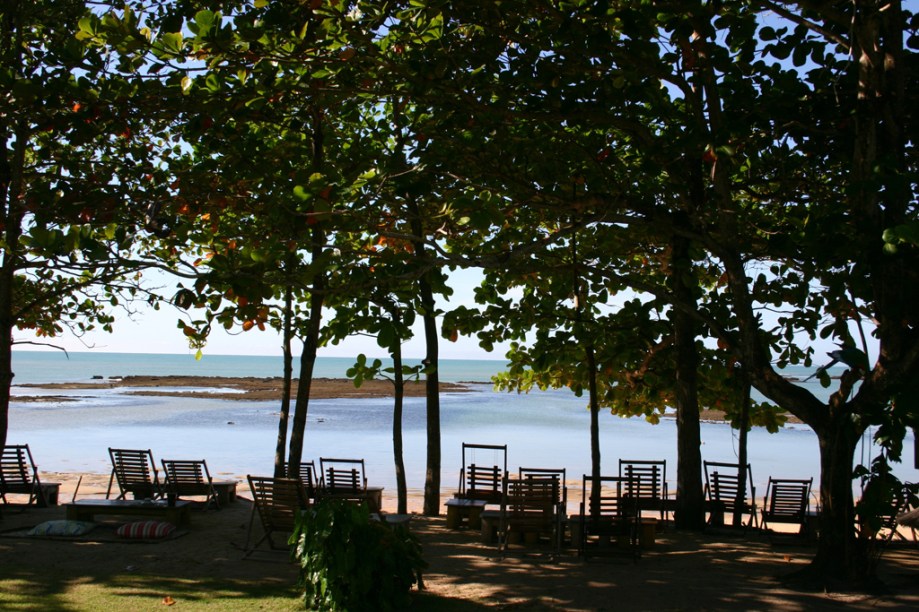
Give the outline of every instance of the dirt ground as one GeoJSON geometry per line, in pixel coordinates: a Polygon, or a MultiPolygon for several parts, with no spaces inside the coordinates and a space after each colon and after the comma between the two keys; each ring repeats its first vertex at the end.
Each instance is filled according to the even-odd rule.
{"type": "MultiPolygon", "coordinates": [[[[548,543],[535,546],[514,545],[502,556],[495,546],[483,543],[477,531],[447,529],[444,518],[414,515],[409,526],[420,537],[428,567],[425,577],[426,593],[418,598],[419,608],[439,610],[732,610],[769,609],[798,610],[830,609],[863,610],[919,609],[919,550],[911,543],[890,545],[881,561],[880,574],[886,589],[872,594],[811,592],[791,587],[784,578],[810,561],[814,552],[811,544],[772,542],[760,532],[690,534],[665,527],[637,560],[622,554],[581,559],[571,547],[556,555],[548,543]]],[[[16,579],[62,610],[85,610],[61,592],[81,583],[103,583],[109,588],[140,592],[150,609],[162,609],[166,596],[175,602],[175,610],[202,600],[232,598],[232,593],[211,591],[212,581],[224,579],[292,593],[297,571],[282,552],[262,547],[247,559],[243,559],[251,513],[248,491],[241,490],[238,500],[218,510],[195,511],[182,537],[154,543],[127,543],[105,535],[123,518],[107,517],[93,540],[58,541],[17,536],[15,530],[65,515],[62,507],[0,510],[0,576],[16,579]]],[[[103,496],[109,478],[103,474],[84,475],[76,499],[103,496]]],[[[62,482],[61,502],[71,501],[79,476],[75,474],[44,474],[42,480],[62,482]]],[[[384,497],[384,510],[390,509],[394,500],[384,497]]],[[[412,497],[410,509],[420,507],[420,499],[412,497]]],[[[261,537],[257,519],[252,537],[261,537]]],[[[4,609],[4,594],[0,592],[0,609],[4,609]]]]}

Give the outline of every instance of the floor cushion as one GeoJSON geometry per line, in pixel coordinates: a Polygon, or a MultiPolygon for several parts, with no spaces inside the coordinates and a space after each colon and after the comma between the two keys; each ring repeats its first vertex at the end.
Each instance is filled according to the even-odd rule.
{"type": "Polygon", "coordinates": [[[160,539],[168,537],[173,534],[176,528],[172,523],[149,520],[147,521],[140,521],[123,524],[116,529],[116,536],[127,539],[160,539]]]}
{"type": "Polygon", "coordinates": [[[86,534],[94,528],[96,524],[92,522],[68,520],[54,520],[44,522],[30,529],[27,534],[31,536],[78,536],[86,534]]]}

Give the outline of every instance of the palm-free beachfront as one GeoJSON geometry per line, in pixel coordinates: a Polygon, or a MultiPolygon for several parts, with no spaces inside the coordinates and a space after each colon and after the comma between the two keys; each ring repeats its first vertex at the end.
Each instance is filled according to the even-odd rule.
{"type": "MultiPolygon", "coordinates": [[[[629,609],[764,608],[811,609],[844,601],[850,609],[896,608],[919,605],[919,595],[909,569],[915,550],[898,545],[886,555],[881,574],[895,590],[886,596],[807,594],[788,587],[779,578],[807,564],[814,550],[808,545],[773,547],[763,535],[686,534],[664,529],[636,565],[627,560],[582,562],[569,545],[559,556],[548,550],[516,548],[503,558],[470,530],[447,530],[443,518],[414,517],[412,525],[423,541],[429,591],[419,599],[419,609],[468,609],[512,605],[517,608],[570,610],[629,609]]],[[[29,443],[45,480],[62,482],[61,500],[104,496],[110,468],[107,447],[151,448],[156,458],[206,458],[215,478],[244,480],[246,473],[271,473],[277,422],[277,402],[217,399],[222,391],[203,377],[190,387],[110,387],[104,383],[107,377],[135,374],[143,369],[144,355],[134,363],[121,359],[119,369],[67,375],[52,368],[57,381],[103,376],[102,388],[43,390],[39,387],[16,387],[16,395],[34,399],[13,403],[9,443],[29,443]],[[181,393],[211,389],[216,397],[191,399],[181,393]]],[[[245,591],[254,581],[290,597],[291,604],[267,609],[296,609],[294,568],[283,563],[283,552],[274,564],[241,560],[250,506],[242,483],[240,501],[217,512],[195,513],[187,536],[146,547],[104,542],[51,542],[12,537],[0,539],[4,559],[27,558],[27,563],[4,567],[4,573],[79,610],[79,582],[89,580],[122,585],[126,604],[141,609],[160,605],[166,595],[193,610],[203,590],[216,600],[233,601],[224,589],[245,591]]],[[[526,395],[494,393],[488,383],[466,383],[467,391],[443,393],[443,500],[457,489],[462,442],[507,444],[510,470],[522,465],[567,468],[569,476],[569,512],[575,513],[580,499],[579,481],[589,464],[586,401],[559,390],[526,395]]],[[[336,398],[311,401],[304,457],[359,456],[366,460],[370,484],[384,487],[383,510],[395,511],[395,484],[392,465],[391,406],[389,398],[336,398]]],[[[775,436],[755,429],[750,438],[750,458],[759,497],[769,476],[817,476],[817,444],[809,429],[795,424],[775,436]]],[[[642,419],[626,419],[605,415],[601,422],[604,465],[615,466],[619,458],[652,458],[668,460],[668,480],[675,481],[675,426],[671,419],[653,427],[642,419]]],[[[424,468],[424,399],[408,398],[404,423],[411,512],[420,513],[424,468]]],[[[737,437],[725,423],[702,423],[704,459],[733,460],[737,437]]],[[[60,507],[4,515],[3,531],[62,514],[60,507]]],[[[207,374],[228,376],[241,373],[230,367],[207,374]]],[[[8,601],[29,601],[28,596],[7,594],[8,601]]],[[[911,466],[901,466],[910,481],[911,466]]]]}

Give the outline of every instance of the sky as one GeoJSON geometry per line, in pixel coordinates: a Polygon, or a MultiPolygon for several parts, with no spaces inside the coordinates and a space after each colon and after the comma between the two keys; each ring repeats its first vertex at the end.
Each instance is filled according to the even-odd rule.
{"type": "MultiPolygon", "coordinates": [[[[116,320],[113,333],[98,331],[79,340],[68,333],[55,339],[52,346],[72,352],[92,351],[122,353],[196,354],[177,325],[180,312],[167,306],[157,311],[144,307],[132,319],[120,311],[115,311],[116,320]]],[[[280,335],[268,326],[263,332],[255,327],[245,332],[229,333],[220,326],[215,326],[203,351],[203,355],[282,356],[280,335]]],[[[498,344],[491,353],[479,347],[476,338],[460,336],[455,343],[440,337],[439,354],[441,359],[503,360],[509,346],[498,344]]],[[[474,288],[483,281],[480,270],[459,270],[450,273],[450,285],[455,290],[448,303],[438,297],[438,305],[445,309],[463,305],[474,308],[474,288]]],[[[373,337],[354,336],[337,345],[321,347],[318,353],[319,357],[340,357],[353,358],[362,353],[369,357],[388,358],[386,351],[378,346],[373,337]]],[[[414,337],[403,345],[403,358],[421,360],[425,355],[423,328],[420,320],[416,323],[414,337]]],[[[832,341],[818,340],[811,343],[815,349],[815,361],[818,365],[825,361],[826,353],[837,348],[832,341]]],[[[153,286],[170,287],[175,285],[175,280],[163,274],[161,279],[147,278],[153,286]]],[[[13,350],[54,350],[49,346],[40,346],[16,344],[13,350]]],[[[15,340],[28,339],[24,332],[16,332],[15,340]]],[[[293,350],[298,357],[303,344],[295,343],[293,350]]],[[[801,345],[807,344],[807,339],[800,339],[801,345]]]]}
{"type": "MultiPolygon", "coordinates": [[[[67,334],[53,340],[53,345],[69,351],[89,351],[127,353],[194,354],[181,330],[176,327],[181,313],[170,307],[163,307],[158,311],[143,307],[132,319],[119,310],[113,313],[116,317],[113,333],[101,331],[93,333],[81,340],[67,334]]],[[[204,355],[282,356],[281,336],[268,326],[265,331],[254,328],[231,335],[220,326],[215,326],[203,351],[204,355]]],[[[497,346],[491,354],[480,348],[476,339],[461,336],[455,343],[441,338],[439,352],[441,359],[503,359],[507,347],[497,346]]],[[[319,348],[319,356],[354,358],[361,352],[370,357],[388,357],[385,350],[378,346],[374,338],[355,336],[337,345],[319,348]]],[[[463,270],[450,273],[450,284],[455,290],[448,303],[438,305],[452,308],[459,305],[474,306],[473,289],[481,283],[482,275],[478,270],[463,270]]],[[[419,321],[415,329],[415,337],[403,345],[403,357],[409,359],[422,359],[425,353],[423,332],[419,321]]],[[[161,279],[147,279],[154,285],[168,287],[175,285],[175,281],[164,275],[161,279]]],[[[13,350],[53,350],[49,347],[16,344],[13,350]]],[[[16,340],[30,339],[22,332],[16,332],[16,340]]],[[[294,354],[298,357],[302,344],[295,343],[294,354]]]]}

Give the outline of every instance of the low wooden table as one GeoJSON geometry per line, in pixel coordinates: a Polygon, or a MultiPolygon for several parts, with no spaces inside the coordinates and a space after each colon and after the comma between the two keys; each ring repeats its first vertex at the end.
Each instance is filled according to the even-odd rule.
{"type": "Polygon", "coordinates": [[[382,508],[382,499],[383,487],[368,487],[359,491],[334,491],[324,490],[320,491],[319,498],[337,499],[341,499],[353,501],[361,501],[366,502],[371,513],[380,513],[382,508]]]}
{"type": "Polygon", "coordinates": [[[470,529],[477,530],[481,528],[481,514],[488,503],[484,500],[457,498],[451,498],[446,503],[447,510],[446,525],[449,529],[454,529],[458,528],[462,525],[464,520],[470,529]]]}
{"type": "Polygon", "coordinates": [[[92,521],[95,515],[107,514],[114,515],[132,515],[157,517],[179,526],[190,522],[190,510],[192,502],[181,500],[176,501],[173,505],[168,505],[166,501],[117,500],[101,499],[84,499],[64,504],[67,520],[79,520],[92,521]]]}
{"type": "Polygon", "coordinates": [[[231,502],[235,502],[237,495],[237,481],[213,481],[212,485],[217,494],[218,502],[221,506],[231,502]]]}
{"type": "Polygon", "coordinates": [[[59,491],[61,483],[54,483],[42,482],[41,485],[42,494],[38,499],[38,507],[49,506],[54,506],[58,505],[59,491]]]}

